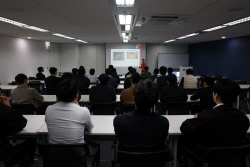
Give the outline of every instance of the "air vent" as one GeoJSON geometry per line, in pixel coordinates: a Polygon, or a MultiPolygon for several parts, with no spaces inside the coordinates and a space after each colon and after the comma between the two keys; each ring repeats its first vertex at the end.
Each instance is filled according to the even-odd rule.
{"type": "Polygon", "coordinates": [[[165,25],[170,23],[179,19],[179,17],[177,16],[153,16],[149,17],[143,17],[141,20],[142,24],[153,25],[165,25]]]}

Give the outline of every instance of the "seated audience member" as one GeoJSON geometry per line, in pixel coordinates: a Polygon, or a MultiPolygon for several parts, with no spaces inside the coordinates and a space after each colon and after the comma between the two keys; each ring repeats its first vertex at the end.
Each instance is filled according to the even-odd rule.
{"type": "Polygon", "coordinates": [[[149,78],[153,81],[156,79],[159,72],[159,69],[157,68],[155,68],[153,72],[153,75],[149,78]]]}
{"type": "Polygon", "coordinates": [[[85,69],[84,66],[80,66],[79,69],[85,69]]]}
{"type": "Polygon", "coordinates": [[[124,89],[130,88],[131,86],[131,77],[135,72],[136,74],[136,69],[135,68],[131,68],[130,71],[130,75],[129,73],[130,77],[127,77],[124,82],[124,89]]]}
{"type": "Polygon", "coordinates": [[[105,74],[101,74],[99,77],[100,84],[91,87],[89,98],[92,103],[109,103],[115,101],[116,101],[116,95],[115,90],[112,86],[108,85],[107,85],[110,79],[110,77],[109,76],[105,74]]]}
{"type": "Polygon", "coordinates": [[[118,85],[120,83],[120,79],[119,76],[118,76],[115,68],[112,68],[112,77],[117,79],[117,81],[118,85]]]}
{"type": "Polygon", "coordinates": [[[163,87],[168,85],[167,82],[167,78],[166,74],[167,72],[167,68],[165,66],[161,66],[160,68],[160,72],[161,76],[156,78],[154,81],[154,82],[158,84],[160,89],[160,91],[163,87]]]}
{"type": "Polygon", "coordinates": [[[25,127],[27,123],[27,119],[23,117],[20,113],[14,110],[9,103],[9,98],[7,97],[0,96],[0,130],[1,132],[0,137],[0,141],[1,159],[6,159],[4,162],[6,167],[10,167],[14,166],[15,163],[20,162],[19,166],[22,167],[29,167],[34,161],[34,154],[36,145],[35,141],[31,140],[28,140],[14,146],[11,145],[9,140],[6,136],[12,135],[19,132],[25,127]]]}
{"type": "Polygon", "coordinates": [[[44,80],[45,79],[45,75],[41,73],[43,72],[44,72],[44,71],[43,67],[38,67],[37,71],[38,69],[38,73],[36,75],[37,80],[44,80]]]}
{"type": "Polygon", "coordinates": [[[27,76],[23,74],[18,74],[15,78],[15,80],[18,84],[17,88],[16,88],[11,91],[11,95],[14,101],[14,103],[21,104],[31,104],[36,108],[38,108],[37,102],[40,102],[44,100],[44,97],[39,94],[36,89],[32,88],[28,88],[28,83],[27,76]]]}
{"type": "Polygon", "coordinates": [[[213,99],[213,91],[214,79],[210,77],[205,77],[203,81],[204,87],[198,90],[199,91],[189,98],[192,100],[195,100],[200,99],[200,105],[193,106],[194,110],[193,111],[194,115],[196,113],[202,112],[204,110],[205,104],[209,102],[209,103],[214,102],[213,99]]]}
{"type": "Polygon", "coordinates": [[[52,144],[77,144],[84,143],[88,144],[90,149],[90,153],[96,153],[96,148],[95,144],[90,144],[84,141],[84,134],[85,130],[90,132],[94,126],[91,119],[90,112],[87,107],[82,107],[77,103],[78,95],[78,87],[75,81],[71,79],[66,79],[59,83],[56,89],[56,97],[61,101],[49,106],[46,111],[45,117],[45,121],[47,125],[48,129],[49,143],[52,144]]]}
{"type": "Polygon", "coordinates": [[[78,71],[77,68],[73,68],[72,70],[73,78],[74,80],[78,75],[77,76],[78,71]]]}
{"type": "Polygon", "coordinates": [[[67,72],[63,73],[63,75],[61,77],[61,81],[65,80],[66,79],[73,79],[73,74],[69,72],[67,72]]]}
{"type": "Polygon", "coordinates": [[[186,102],[188,98],[188,97],[184,88],[178,86],[177,83],[177,77],[173,74],[171,74],[167,76],[167,80],[168,86],[163,87],[161,91],[161,94],[160,99],[162,103],[173,102],[186,102]]]}
{"type": "Polygon", "coordinates": [[[135,104],[135,103],[133,99],[134,94],[133,93],[134,88],[136,84],[140,82],[140,74],[136,72],[136,73],[133,74],[131,78],[131,87],[126,89],[121,92],[121,94],[120,99],[122,104],[135,104]]]}
{"type": "Polygon", "coordinates": [[[173,73],[173,69],[174,68],[170,67],[167,69],[168,75],[169,75],[173,73]]]}
{"type": "Polygon", "coordinates": [[[90,75],[87,77],[90,79],[90,83],[99,83],[99,81],[97,75],[95,75],[95,69],[91,68],[89,71],[90,75]]]}
{"type": "Polygon", "coordinates": [[[141,73],[141,77],[142,79],[146,79],[151,77],[151,73],[147,70],[149,70],[149,67],[147,66],[145,66],[145,71],[141,73]]]}
{"type": "Polygon", "coordinates": [[[168,119],[155,113],[152,113],[151,110],[158,101],[159,97],[159,89],[158,85],[154,83],[150,80],[146,80],[139,83],[134,87],[134,91],[135,111],[119,115],[114,118],[114,127],[115,133],[119,142],[118,149],[126,151],[131,151],[146,152],[162,150],[166,149],[165,146],[165,141],[168,135],[169,124],[168,119]]]}
{"type": "Polygon", "coordinates": [[[59,83],[61,80],[60,78],[56,77],[57,73],[57,68],[53,67],[52,66],[49,70],[51,75],[45,79],[45,83],[47,88],[56,88],[56,87],[59,83]]]}
{"type": "Polygon", "coordinates": [[[0,87],[0,97],[2,94],[2,89],[0,87]]]}
{"type": "Polygon", "coordinates": [[[221,79],[214,84],[213,91],[213,98],[215,103],[217,104],[212,111],[203,112],[195,115],[193,119],[188,119],[182,123],[180,129],[184,136],[179,140],[178,147],[179,148],[178,153],[179,153],[178,158],[181,155],[183,146],[189,148],[198,154],[203,155],[209,148],[216,147],[229,147],[238,146],[246,144],[246,133],[249,127],[249,120],[247,116],[238,109],[233,108],[233,104],[237,97],[240,93],[240,89],[239,85],[235,82],[228,79],[221,79]]]}
{"type": "Polygon", "coordinates": [[[130,69],[134,68],[131,66],[130,66],[128,68],[128,73],[125,74],[125,78],[130,77],[131,77],[130,74],[130,69]]]}
{"type": "Polygon", "coordinates": [[[186,72],[186,76],[185,76],[182,78],[179,86],[184,87],[186,89],[196,89],[197,87],[198,80],[197,78],[193,76],[194,72],[192,69],[187,69],[186,72]]]}
{"type": "Polygon", "coordinates": [[[109,77],[110,78],[108,84],[106,85],[109,85],[113,87],[113,88],[117,88],[118,86],[118,84],[117,79],[112,77],[112,69],[108,68],[105,70],[105,72],[109,77]]]}
{"type": "Polygon", "coordinates": [[[79,68],[78,71],[78,75],[75,79],[76,82],[80,90],[81,89],[87,89],[89,87],[90,83],[90,80],[87,76],[86,78],[85,69],[83,68],[79,68]]]}
{"type": "Polygon", "coordinates": [[[112,69],[114,68],[113,65],[109,65],[109,68],[112,69]]]}

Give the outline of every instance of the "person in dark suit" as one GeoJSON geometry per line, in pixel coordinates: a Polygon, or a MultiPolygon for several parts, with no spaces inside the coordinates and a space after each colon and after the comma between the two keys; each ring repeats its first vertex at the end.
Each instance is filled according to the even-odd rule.
{"type": "Polygon", "coordinates": [[[105,70],[105,73],[110,77],[109,81],[107,85],[109,85],[115,88],[119,87],[118,86],[118,84],[117,79],[112,77],[112,69],[108,68],[105,70]]]}
{"type": "Polygon", "coordinates": [[[128,71],[125,75],[125,79],[127,76],[130,76],[130,69],[134,68],[131,66],[128,67],[128,71]]]}
{"type": "Polygon", "coordinates": [[[159,72],[159,69],[157,68],[155,68],[153,72],[153,74],[150,78],[154,83],[155,78],[156,79],[159,72]]]}
{"type": "Polygon", "coordinates": [[[78,72],[77,68],[73,68],[72,70],[73,78],[74,79],[79,75],[77,74],[78,72]]]}
{"type": "Polygon", "coordinates": [[[179,140],[178,147],[179,158],[183,147],[187,147],[189,148],[198,154],[203,155],[209,148],[216,147],[229,147],[238,146],[246,144],[246,133],[249,127],[249,120],[247,116],[239,110],[234,108],[232,104],[233,104],[237,97],[240,93],[240,89],[239,85],[235,82],[228,79],[221,79],[214,84],[213,91],[213,98],[215,103],[217,104],[212,111],[206,111],[202,113],[196,114],[193,119],[188,119],[182,123],[180,129],[184,136],[179,140]]]}
{"type": "Polygon", "coordinates": [[[120,79],[119,76],[118,76],[115,68],[112,68],[112,77],[117,79],[117,81],[118,85],[120,83],[120,79]]]}
{"type": "Polygon", "coordinates": [[[160,68],[160,72],[161,76],[156,78],[156,79],[153,81],[159,85],[160,90],[160,92],[163,87],[168,85],[167,82],[167,78],[166,74],[167,72],[167,68],[165,66],[161,66],[160,68]]]}
{"type": "Polygon", "coordinates": [[[145,68],[145,71],[141,73],[141,77],[142,79],[146,79],[150,77],[151,77],[151,73],[147,70],[149,70],[149,68],[147,65],[145,68]]]}
{"type": "Polygon", "coordinates": [[[111,86],[107,85],[110,79],[110,77],[109,76],[105,74],[101,74],[99,77],[100,84],[98,84],[95,86],[91,87],[89,98],[91,102],[96,103],[107,103],[111,102],[116,101],[116,96],[115,89],[111,86]]]}
{"type": "Polygon", "coordinates": [[[130,71],[130,77],[127,77],[124,82],[124,89],[130,88],[131,86],[131,77],[135,72],[136,74],[136,69],[135,68],[131,68],[130,71]]]}
{"type": "Polygon", "coordinates": [[[173,69],[174,68],[170,67],[167,69],[168,75],[169,75],[173,73],[173,69]]]}
{"type": "Polygon", "coordinates": [[[61,81],[60,78],[56,77],[57,73],[57,68],[53,67],[52,66],[49,70],[51,75],[45,79],[46,88],[56,88],[56,87],[60,82],[61,81]]]}
{"type": "Polygon", "coordinates": [[[190,99],[193,100],[201,99],[200,100],[200,105],[197,105],[193,106],[193,110],[192,112],[193,114],[202,112],[203,111],[206,104],[206,103],[210,102],[208,103],[214,102],[213,97],[213,91],[214,79],[211,77],[205,77],[203,81],[204,87],[198,90],[198,92],[197,92],[193,95],[192,95],[190,99]]]}
{"type": "Polygon", "coordinates": [[[87,76],[86,78],[85,68],[79,68],[78,71],[78,75],[75,79],[76,82],[80,90],[81,89],[87,89],[89,87],[90,83],[90,80],[87,76]]]}
{"type": "Polygon", "coordinates": [[[144,152],[157,151],[166,149],[165,146],[165,141],[168,135],[169,123],[167,118],[157,114],[151,112],[152,107],[158,102],[159,96],[159,86],[148,79],[141,82],[136,85],[134,89],[134,99],[136,106],[135,111],[119,115],[114,118],[114,127],[115,133],[119,142],[118,149],[126,151],[133,151],[144,152]]]}
{"type": "Polygon", "coordinates": [[[43,72],[44,72],[44,71],[43,67],[38,67],[37,71],[38,69],[38,73],[36,75],[37,80],[44,80],[45,79],[45,75],[41,73],[43,72]]]}
{"type": "Polygon", "coordinates": [[[160,101],[163,103],[172,102],[186,102],[188,98],[188,97],[184,88],[178,86],[177,83],[177,77],[173,74],[171,74],[167,76],[167,80],[168,86],[163,87],[161,91],[160,101]]]}
{"type": "Polygon", "coordinates": [[[4,159],[8,159],[4,162],[6,167],[14,166],[17,162],[20,162],[19,166],[28,167],[34,162],[34,154],[36,145],[35,141],[31,140],[28,140],[14,146],[12,146],[12,145],[7,137],[8,136],[12,135],[19,132],[25,127],[27,123],[27,119],[23,117],[20,113],[14,110],[9,103],[9,99],[8,97],[0,96],[0,132],[1,130],[0,138],[0,142],[1,158],[4,159]]]}

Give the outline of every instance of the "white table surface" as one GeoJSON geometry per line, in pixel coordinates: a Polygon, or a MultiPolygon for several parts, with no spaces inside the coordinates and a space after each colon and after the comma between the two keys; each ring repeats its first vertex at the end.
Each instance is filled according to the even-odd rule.
{"type": "Polygon", "coordinates": [[[17,134],[20,135],[36,135],[36,133],[39,129],[45,125],[45,115],[24,115],[24,116],[27,120],[27,124],[25,128],[17,134]]]}
{"type": "Polygon", "coordinates": [[[239,85],[241,89],[248,89],[250,86],[250,84],[241,84],[239,85]]]}
{"type": "Polygon", "coordinates": [[[45,84],[45,81],[43,80],[29,80],[29,82],[32,81],[39,81],[43,84],[45,84]]]}
{"type": "Polygon", "coordinates": [[[3,90],[11,90],[16,88],[18,86],[16,85],[0,85],[0,88],[3,90]]]}
{"type": "MultiPolygon", "coordinates": [[[[124,89],[124,85],[117,85],[119,86],[115,89],[124,89]]],[[[92,86],[96,86],[96,84],[94,85],[95,84],[90,84],[89,88],[90,90],[92,86]]]]}

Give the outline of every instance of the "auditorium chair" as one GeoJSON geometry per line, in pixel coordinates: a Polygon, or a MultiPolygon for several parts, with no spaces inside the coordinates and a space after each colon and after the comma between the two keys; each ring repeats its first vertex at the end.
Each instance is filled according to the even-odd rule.
{"type": "Polygon", "coordinates": [[[166,115],[188,115],[190,114],[191,104],[192,103],[184,102],[168,102],[167,104],[166,102],[165,112],[166,110],[166,115]]]}
{"type": "Polygon", "coordinates": [[[124,105],[126,104],[121,104],[121,114],[134,111],[135,109],[135,104],[128,104],[124,105]]]}
{"type": "Polygon", "coordinates": [[[115,111],[116,107],[115,102],[111,102],[109,103],[91,103],[91,111],[93,114],[94,115],[115,115],[115,111]]]}
{"type": "Polygon", "coordinates": [[[30,81],[28,85],[30,88],[34,88],[40,93],[42,93],[42,85],[40,81],[30,81]]]}
{"type": "Polygon", "coordinates": [[[36,111],[36,110],[32,104],[11,104],[12,108],[16,110],[18,112],[23,115],[34,115],[36,111]]]}

